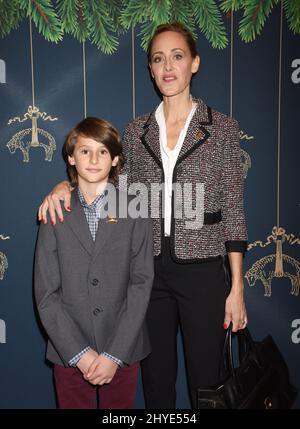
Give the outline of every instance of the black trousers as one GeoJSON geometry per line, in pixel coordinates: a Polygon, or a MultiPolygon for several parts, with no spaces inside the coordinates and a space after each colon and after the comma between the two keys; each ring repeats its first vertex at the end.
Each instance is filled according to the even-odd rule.
{"type": "Polygon", "coordinates": [[[218,382],[219,367],[225,336],[225,331],[223,327],[225,308],[225,301],[230,289],[228,263],[225,258],[220,256],[217,260],[186,264],[175,263],[172,259],[170,253],[170,238],[164,238],[162,257],[155,261],[155,276],[152,293],[147,313],[147,322],[152,347],[152,351],[148,357],[141,362],[143,384],[146,408],[159,408],[172,409],[176,407],[177,349],[177,334],[180,325],[182,331],[184,351],[190,396],[193,408],[196,408],[196,392],[198,387],[207,388],[218,382]]]}

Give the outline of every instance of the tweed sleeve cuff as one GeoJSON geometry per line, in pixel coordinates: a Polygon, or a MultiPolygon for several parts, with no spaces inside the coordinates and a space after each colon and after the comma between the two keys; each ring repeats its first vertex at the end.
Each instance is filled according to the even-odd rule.
{"type": "Polygon", "coordinates": [[[226,251],[229,252],[238,252],[245,253],[247,250],[247,241],[237,240],[231,240],[226,242],[225,243],[226,251]]]}

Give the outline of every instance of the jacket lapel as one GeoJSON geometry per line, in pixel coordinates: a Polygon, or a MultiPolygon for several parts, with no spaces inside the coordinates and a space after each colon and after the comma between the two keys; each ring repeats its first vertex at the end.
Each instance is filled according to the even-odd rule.
{"type": "Polygon", "coordinates": [[[211,108],[204,104],[202,100],[193,98],[193,101],[197,103],[197,107],[194,115],[189,125],[188,130],[178,157],[177,165],[191,153],[206,141],[210,136],[210,128],[212,124],[212,117],[211,108]]]}
{"type": "Polygon", "coordinates": [[[95,243],[92,258],[94,260],[102,249],[103,249],[106,244],[106,243],[112,232],[112,228],[114,228],[114,223],[110,223],[107,218],[102,219],[102,217],[99,221],[98,225],[98,229],[96,235],[95,243]]]}
{"type": "Polygon", "coordinates": [[[81,206],[79,198],[77,192],[77,188],[71,192],[71,205],[72,211],[68,213],[65,217],[65,221],[72,230],[78,239],[80,243],[89,254],[92,255],[94,247],[94,243],[92,237],[86,218],[83,207],[81,206]]]}
{"type": "Polygon", "coordinates": [[[144,132],[141,137],[141,140],[146,149],[161,169],[163,168],[161,155],[160,148],[159,127],[155,117],[155,109],[150,115],[144,126],[144,132]]]}
{"type": "MultiPolygon", "coordinates": [[[[200,99],[193,98],[193,101],[197,103],[196,111],[190,123],[177,161],[177,165],[191,153],[206,141],[210,136],[210,127],[212,124],[212,116],[211,109],[200,99]]],[[[163,168],[160,147],[159,128],[155,116],[156,108],[150,115],[144,126],[144,132],[142,135],[141,140],[146,149],[161,169],[163,168]]]]}

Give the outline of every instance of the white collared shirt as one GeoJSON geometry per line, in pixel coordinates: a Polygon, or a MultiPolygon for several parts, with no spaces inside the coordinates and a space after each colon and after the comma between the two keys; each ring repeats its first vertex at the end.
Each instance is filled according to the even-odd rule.
{"type": "Polygon", "coordinates": [[[159,128],[160,149],[164,172],[165,182],[164,215],[164,228],[165,236],[169,236],[171,228],[172,199],[172,181],[173,171],[176,163],[186,135],[189,124],[197,108],[197,103],[193,102],[191,110],[181,131],[174,149],[167,148],[167,133],[163,107],[163,103],[162,101],[156,110],[155,115],[159,128]]]}

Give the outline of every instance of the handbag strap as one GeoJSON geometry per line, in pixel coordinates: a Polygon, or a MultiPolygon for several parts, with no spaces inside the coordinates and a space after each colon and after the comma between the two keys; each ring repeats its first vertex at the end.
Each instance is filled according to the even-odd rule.
{"type": "Polygon", "coordinates": [[[239,353],[239,357],[240,363],[244,362],[250,352],[252,353],[252,356],[255,360],[257,364],[260,368],[263,368],[263,365],[260,359],[256,344],[255,343],[247,327],[242,330],[238,331],[238,339],[239,353]]]}
{"type": "MultiPolygon", "coordinates": [[[[234,364],[233,353],[233,345],[232,338],[234,333],[232,331],[233,323],[232,325],[232,321],[227,329],[224,343],[221,364],[219,373],[220,375],[220,379],[223,380],[230,376],[236,379],[236,372],[234,364]]],[[[239,358],[240,364],[243,363],[249,354],[251,352],[256,361],[258,366],[262,367],[256,347],[248,328],[237,331],[236,335],[237,335],[238,344],[239,358]]]]}
{"type": "Polygon", "coordinates": [[[221,364],[220,369],[220,379],[223,380],[229,376],[227,375],[230,375],[235,376],[232,347],[232,324],[231,322],[226,332],[226,334],[223,349],[221,364]]]}

